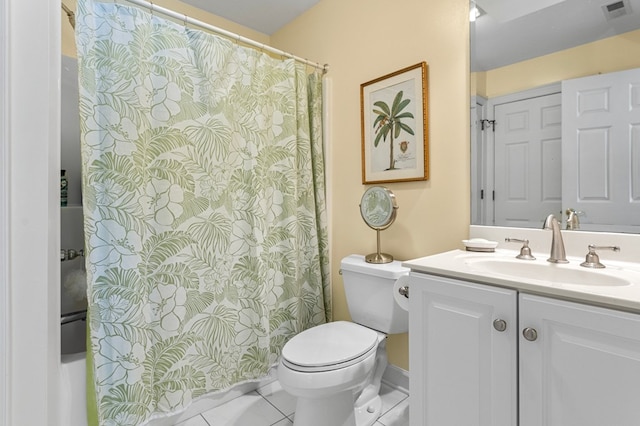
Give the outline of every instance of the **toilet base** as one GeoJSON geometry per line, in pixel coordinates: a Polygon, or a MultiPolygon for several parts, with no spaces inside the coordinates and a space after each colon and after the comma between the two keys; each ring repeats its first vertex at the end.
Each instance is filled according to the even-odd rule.
{"type": "Polygon", "coordinates": [[[381,414],[382,404],[381,398],[378,394],[374,399],[369,402],[366,406],[357,407],[355,408],[356,426],[372,426],[377,420],[381,414]]]}
{"type": "Polygon", "coordinates": [[[309,398],[297,397],[296,409],[293,426],[356,426],[356,419],[355,415],[353,393],[351,389],[345,392],[341,392],[320,399],[316,398],[309,398]]]}

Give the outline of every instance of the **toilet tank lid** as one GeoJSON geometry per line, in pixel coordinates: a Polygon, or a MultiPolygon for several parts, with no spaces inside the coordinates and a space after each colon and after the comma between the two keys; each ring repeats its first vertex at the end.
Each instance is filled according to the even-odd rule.
{"type": "Polygon", "coordinates": [[[408,267],[403,267],[401,261],[393,261],[389,263],[381,264],[366,263],[364,255],[352,254],[342,259],[341,264],[341,270],[371,275],[391,279],[396,279],[403,275],[407,275],[410,271],[408,267]]]}

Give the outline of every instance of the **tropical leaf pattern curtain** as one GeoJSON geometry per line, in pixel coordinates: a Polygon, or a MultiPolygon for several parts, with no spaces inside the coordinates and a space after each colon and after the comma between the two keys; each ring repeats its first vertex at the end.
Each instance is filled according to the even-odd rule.
{"type": "Polygon", "coordinates": [[[90,333],[88,353],[94,364],[91,372],[99,425],[137,425],[184,409],[199,396],[263,377],[276,362],[284,343],[299,331],[327,321],[331,315],[322,141],[322,76],[291,60],[282,60],[219,37],[171,22],[139,9],[112,2],[78,1],[76,38],[78,47],[83,180],[90,333]]]}

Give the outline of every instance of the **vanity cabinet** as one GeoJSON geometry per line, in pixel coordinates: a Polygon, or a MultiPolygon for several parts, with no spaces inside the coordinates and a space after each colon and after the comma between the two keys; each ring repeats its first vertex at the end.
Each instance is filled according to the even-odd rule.
{"type": "Polygon", "coordinates": [[[513,426],[517,424],[517,332],[516,291],[422,274],[412,273],[410,284],[409,333],[410,345],[410,387],[411,395],[410,414],[411,424],[418,426],[470,426],[475,425],[498,426],[513,426]]]}
{"type": "Polygon", "coordinates": [[[600,426],[604,425],[627,426],[636,426],[640,424],[640,315],[520,293],[519,300],[519,321],[521,330],[527,329],[536,330],[536,340],[526,340],[521,331],[519,335],[520,426],[600,426]]]}
{"type": "Polygon", "coordinates": [[[640,425],[640,315],[522,293],[514,290],[415,272],[411,272],[410,318],[411,424],[418,426],[601,426],[605,425],[628,426],[640,425]]]}

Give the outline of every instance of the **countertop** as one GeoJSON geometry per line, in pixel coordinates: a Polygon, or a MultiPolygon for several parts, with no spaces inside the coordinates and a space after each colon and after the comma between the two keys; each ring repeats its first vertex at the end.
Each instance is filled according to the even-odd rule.
{"type": "Polygon", "coordinates": [[[548,296],[638,313],[640,313],[640,263],[605,261],[606,269],[592,269],[579,266],[585,257],[567,257],[569,264],[554,264],[546,261],[545,257],[536,254],[537,259],[533,261],[514,259],[520,251],[498,249],[493,253],[483,253],[460,250],[454,250],[420,258],[405,261],[401,264],[414,272],[425,273],[513,289],[528,293],[548,296]],[[515,278],[511,275],[482,271],[474,267],[474,262],[482,262],[485,258],[527,263],[532,262],[553,273],[553,268],[570,269],[580,274],[594,274],[606,282],[608,277],[620,278],[630,282],[626,285],[590,285],[567,284],[557,281],[539,279],[531,275],[524,274],[515,278]]]}

